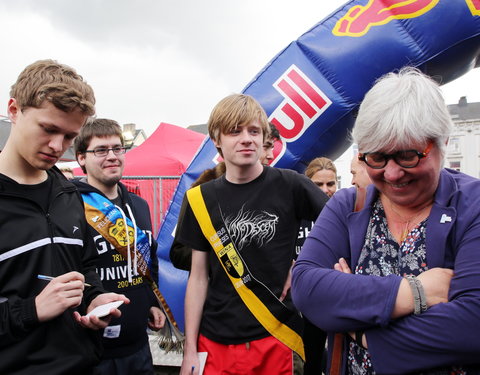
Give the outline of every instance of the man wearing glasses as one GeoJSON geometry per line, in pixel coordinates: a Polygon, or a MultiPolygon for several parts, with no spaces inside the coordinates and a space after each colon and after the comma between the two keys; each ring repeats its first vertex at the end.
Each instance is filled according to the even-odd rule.
{"type": "Polygon", "coordinates": [[[117,122],[107,119],[96,119],[83,127],[74,144],[76,158],[86,177],[74,182],[81,193],[85,204],[85,212],[90,231],[90,238],[99,253],[98,272],[105,288],[110,291],[120,291],[130,299],[131,305],[122,306],[122,318],[113,319],[103,333],[103,342],[105,350],[102,360],[96,370],[95,374],[153,374],[153,367],[146,329],[148,325],[151,329],[158,330],[165,324],[165,316],[157,305],[154,295],[146,279],[150,278],[157,283],[157,273],[156,242],[152,238],[152,228],[149,209],[146,201],[134,194],[128,192],[126,188],[120,181],[123,173],[126,148],[120,127],[117,122]],[[142,269],[143,264],[148,266],[147,276],[142,269]]]}

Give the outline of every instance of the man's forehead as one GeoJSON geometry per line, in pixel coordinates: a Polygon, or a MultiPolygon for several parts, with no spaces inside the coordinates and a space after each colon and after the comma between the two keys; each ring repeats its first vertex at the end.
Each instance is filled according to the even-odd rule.
{"type": "Polygon", "coordinates": [[[121,145],[121,140],[119,136],[115,135],[107,135],[105,136],[93,136],[90,141],[90,144],[94,144],[104,146],[117,145],[121,145]]]}
{"type": "Polygon", "coordinates": [[[82,113],[79,108],[72,111],[64,111],[58,108],[48,100],[44,100],[39,107],[28,106],[21,109],[22,113],[32,113],[39,123],[50,128],[50,129],[60,133],[67,134],[78,135],[81,129],[88,119],[88,115],[82,113]]]}

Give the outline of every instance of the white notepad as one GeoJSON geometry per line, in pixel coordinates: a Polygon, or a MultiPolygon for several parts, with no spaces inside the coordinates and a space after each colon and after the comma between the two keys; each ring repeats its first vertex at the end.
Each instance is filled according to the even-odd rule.
{"type": "Polygon", "coordinates": [[[197,352],[200,364],[199,375],[202,375],[204,370],[205,365],[208,353],[206,352],[197,352]]]}
{"type": "Polygon", "coordinates": [[[98,306],[88,313],[86,316],[96,316],[99,318],[106,316],[110,313],[111,308],[116,308],[123,304],[123,301],[115,301],[109,303],[98,306]]]}

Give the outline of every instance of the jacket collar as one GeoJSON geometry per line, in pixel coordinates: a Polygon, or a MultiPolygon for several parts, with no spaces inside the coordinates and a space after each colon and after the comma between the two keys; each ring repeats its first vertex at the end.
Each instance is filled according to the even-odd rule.
{"type": "Polygon", "coordinates": [[[427,256],[427,263],[429,268],[438,267],[445,267],[445,252],[448,246],[447,239],[457,219],[457,212],[452,202],[454,195],[458,190],[458,186],[455,180],[449,171],[442,169],[440,176],[439,184],[435,194],[434,203],[428,219],[426,236],[427,256]]]}
{"type": "MultiPolygon", "coordinates": [[[[76,189],[73,183],[65,178],[60,170],[55,166],[46,171],[49,178],[53,179],[52,180],[52,197],[61,192],[64,191],[64,192],[75,191],[76,189]]],[[[8,189],[0,178],[0,191],[8,191],[8,189]]],[[[4,179],[9,179],[9,177],[5,176],[4,179]]]]}

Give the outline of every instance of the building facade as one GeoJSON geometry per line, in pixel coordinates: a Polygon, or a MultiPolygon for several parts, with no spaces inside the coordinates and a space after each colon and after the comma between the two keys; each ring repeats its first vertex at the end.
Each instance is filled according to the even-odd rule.
{"type": "Polygon", "coordinates": [[[480,179],[480,102],[474,103],[468,103],[466,97],[461,97],[458,104],[448,105],[448,108],[454,123],[454,129],[450,137],[448,145],[445,163],[445,167],[452,168],[480,179]]]}

